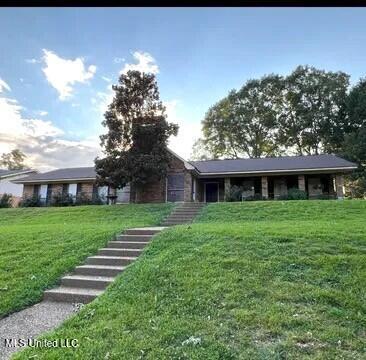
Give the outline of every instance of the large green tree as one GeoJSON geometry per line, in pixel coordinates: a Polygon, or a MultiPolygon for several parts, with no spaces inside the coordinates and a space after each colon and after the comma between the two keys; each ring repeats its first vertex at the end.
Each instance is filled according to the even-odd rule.
{"type": "Polygon", "coordinates": [[[342,72],[329,72],[306,66],[298,66],[287,78],[276,75],[266,76],[258,80],[250,80],[238,91],[232,90],[227,97],[221,100],[209,109],[203,121],[203,137],[199,143],[213,157],[229,157],[233,158],[245,156],[251,158],[280,155],[285,153],[310,154],[317,154],[325,152],[340,152],[345,133],[349,133],[352,128],[347,113],[346,101],[349,84],[349,75],[342,72]]]}
{"type": "Polygon", "coordinates": [[[347,91],[349,84],[349,75],[342,72],[328,72],[307,66],[298,66],[285,80],[285,88],[279,132],[279,136],[278,141],[288,149],[293,148],[299,155],[319,154],[323,152],[333,152],[340,149],[343,139],[344,133],[348,130],[348,126],[346,114],[346,103],[347,91]]]}
{"type": "Polygon", "coordinates": [[[107,133],[101,136],[101,144],[105,157],[95,159],[95,165],[98,183],[111,185],[117,188],[122,187],[129,183],[136,188],[145,184],[150,181],[159,180],[165,176],[169,165],[169,153],[167,149],[167,141],[170,136],[177,134],[178,126],[167,122],[165,108],[160,100],[157,83],[154,75],[137,71],[128,71],[127,74],[122,74],[119,79],[118,84],[112,87],[115,93],[113,100],[105,114],[105,118],[102,124],[108,129],[107,133]]]}
{"type": "Polygon", "coordinates": [[[366,78],[360,80],[351,90],[347,98],[347,110],[348,128],[344,140],[341,155],[358,164],[358,168],[347,180],[351,195],[355,197],[362,197],[366,196],[366,78]]]}
{"type": "Polygon", "coordinates": [[[12,152],[2,154],[0,160],[0,166],[7,168],[9,170],[22,170],[26,168],[26,166],[24,162],[26,158],[26,156],[22,151],[18,149],[15,149],[11,151],[12,152]]]}
{"type": "Polygon", "coordinates": [[[210,152],[214,158],[221,157],[228,157],[233,158],[244,157],[256,158],[264,156],[271,156],[281,154],[281,146],[276,140],[278,129],[278,120],[280,116],[281,105],[281,98],[283,91],[283,81],[281,77],[276,75],[270,75],[257,80],[250,80],[238,91],[232,90],[229,95],[210,108],[207,112],[203,121],[203,139],[200,139],[206,150],[210,152]]]}

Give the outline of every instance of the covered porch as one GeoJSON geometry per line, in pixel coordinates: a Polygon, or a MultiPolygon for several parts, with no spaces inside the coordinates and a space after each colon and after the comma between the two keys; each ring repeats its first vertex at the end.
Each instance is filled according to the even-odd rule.
{"type": "Polygon", "coordinates": [[[197,178],[193,179],[193,201],[204,202],[219,202],[226,201],[227,195],[233,186],[241,188],[241,200],[252,200],[269,199],[273,200],[280,199],[285,199],[290,189],[298,189],[304,191],[309,199],[337,199],[342,199],[344,196],[344,179],[343,174],[317,173],[312,173],[308,174],[286,174],[272,175],[250,176],[238,176],[217,177],[197,178]]]}

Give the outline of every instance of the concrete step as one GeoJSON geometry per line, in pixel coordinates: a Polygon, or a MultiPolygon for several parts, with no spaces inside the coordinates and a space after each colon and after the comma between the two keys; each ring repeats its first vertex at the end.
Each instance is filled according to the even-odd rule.
{"type": "Polygon", "coordinates": [[[177,209],[200,209],[204,207],[204,205],[183,205],[176,208],[177,209]]]}
{"type": "Polygon", "coordinates": [[[172,211],[201,211],[202,207],[177,207],[179,208],[176,208],[172,211]]]}
{"type": "Polygon", "coordinates": [[[158,233],[164,229],[163,227],[153,227],[149,228],[141,228],[129,229],[125,231],[125,234],[130,235],[154,235],[158,233]]]}
{"type": "Polygon", "coordinates": [[[93,265],[121,266],[125,266],[129,264],[134,261],[137,257],[129,257],[123,256],[125,257],[117,256],[91,256],[86,259],[86,264],[93,265]]]}
{"type": "Polygon", "coordinates": [[[145,247],[149,242],[137,241],[139,242],[129,241],[110,241],[107,245],[108,248],[130,249],[141,249],[145,247]]]}
{"type": "Polygon", "coordinates": [[[168,226],[184,224],[189,224],[192,222],[188,221],[167,221],[163,223],[164,226],[168,226]]]}
{"type": "Polygon", "coordinates": [[[128,235],[120,234],[122,235],[117,235],[116,239],[117,241],[140,242],[148,242],[151,240],[152,236],[153,235],[128,235]]]}
{"type": "Polygon", "coordinates": [[[163,221],[190,221],[194,219],[190,217],[191,218],[176,217],[172,218],[174,217],[169,217],[163,221]]]}
{"type": "Polygon", "coordinates": [[[70,275],[63,277],[61,280],[61,286],[66,287],[91,288],[94,289],[105,289],[109,284],[113,282],[114,278],[115,277],[108,277],[85,275],[70,275]]]}
{"type": "Polygon", "coordinates": [[[176,211],[174,212],[173,212],[169,215],[182,215],[195,216],[201,212],[197,211],[176,211]]]}
{"type": "Polygon", "coordinates": [[[75,274],[84,275],[101,276],[108,277],[112,277],[116,276],[120,273],[125,269],[125,266],[116,266],[96,265],[83,265],[76,267],[74,272],[75,274]]]}
{"type": "Polygon", "coordinates": [[[88,303],[95,299],[99,295],[103,293],[103,290],[97,289],[88,289],[84,288],[66,287],[62,286],[54,289],[46,290],[44,294],[44,300],[54,301],[59,302],[84,303],[88,303]]]}
{"type": "Polygon", "coordinates": [[[97,255],[100,256],[119,256],[136,257],[140,255],[142,251],[141,249],[125,248],[103,248],[99,250],[97,255]]]}
{"type": "Polygon", "coordinates": [[[167,219],[192,219],[196,217],[197,216],[187,215],[173,214],[169,216],[168,215],[167,219]]]}
{"type": "Polygon", "coordinates": [[[199,211],[204,207],[192,206],[194,207],[190,206],[187,206],[183,207],[179,207],[175,209],[174,210],[174,211],[181,210],[185,210],[189,211],[192,210],[199,211]]]}

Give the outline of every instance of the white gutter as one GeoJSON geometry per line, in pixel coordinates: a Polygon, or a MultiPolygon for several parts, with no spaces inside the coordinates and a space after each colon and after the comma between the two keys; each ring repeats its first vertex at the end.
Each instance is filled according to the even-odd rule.
{"type": "Polygon", "coordinates": [[[345,167],[339,168],[341,167],[333,168],[318,168],[296,169],[292,169],[270,170],[264,170],[246,171],[224,172],[217,172],[213,173],[209,172],[203,173],[205,172],[199,172],[199,176],[217,175],[221,175],[250,174],[257,174],[278,173],[300,172],[325,171],[335,171],[350,170],[357,169],[357,166],[348,166],[350,167],[345,167]]]}
{"type": "Polygon", "coordinates": [[[94,177],[92,178],[82,178],[62,179],[52,179],[54,180],[48,179],[39,179],[23,180],[21,181],[15,180],[11,182],[15,183],[23,184],[28,183],[36,183],[34,184],[43,183],[53,183],[68,182],[87,181],[94,181],[97,179],[94,177]]]}

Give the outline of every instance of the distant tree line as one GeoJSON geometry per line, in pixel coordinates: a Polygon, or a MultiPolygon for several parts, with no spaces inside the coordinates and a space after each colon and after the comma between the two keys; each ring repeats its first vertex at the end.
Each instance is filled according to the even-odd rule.
{"type": "Polygon", "coordinates": [[[361,197],[366,195],[366,78],[362,79],[354,86],[350,87],[350,76],[343,72],[333,72],[321,70],[308,66],[298,66],[288,77],[274,74],[247,81],[239,90],[231,90],[228,95],[209,108],[202,122],[203,137],[195,143],[193,150],[193,159],[238,158],[244,157],[253,158],[287,155],[307,155],[327,153],[335,153],[357,163],[360,167],[348,180],[353,197],[361,197]]]}
{"type": "Polygon", "coordinates": [[[8,153],[3,153],[0,157],[0,168],[4,168],[10,170],[21,170],[26,169],[26,166],[24,162],[26,158],[26,156],[21,150],[17,149],[14,149],[8,153]]]}

